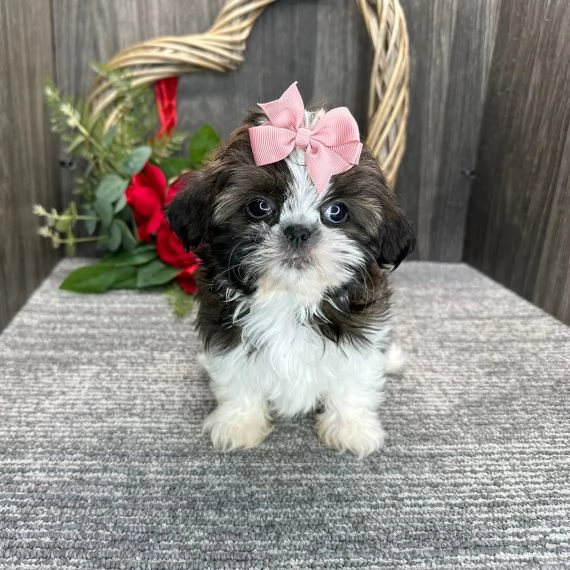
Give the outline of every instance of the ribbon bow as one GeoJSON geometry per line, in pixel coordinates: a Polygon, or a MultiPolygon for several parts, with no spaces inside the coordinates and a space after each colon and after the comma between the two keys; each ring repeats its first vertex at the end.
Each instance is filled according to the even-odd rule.
{"type": "Polygon", "coordinates": [[[334,108],[318,119],[312,129],[304,127],[304,105],[295,81],[278,100],[259,105],[268,117],[269,121],[259,126],[249,128],[250,141],[255,162],[257,166],[278,162],[291,154],[296,147],[305,151],[305,162],[308,173],[318,192],[323,192],[327,187],[331,176],[347,171],[358,163],[363,145],[360,141],[358,126],[354,118],[346,107],[334,108]]]}

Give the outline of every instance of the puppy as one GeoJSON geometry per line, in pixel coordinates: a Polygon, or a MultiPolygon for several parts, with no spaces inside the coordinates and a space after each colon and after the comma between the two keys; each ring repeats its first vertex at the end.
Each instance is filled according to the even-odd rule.
{"type": "Polygon", "coordinates": [[[187,249],[197,249],[202,262],[199,277],[199,303],[197,326],[204,345],[203,364],[210,377],[218,406],[207,418],[204,426],[217,449],[254,448],[270,434],[272,415],[293,416],[319,408],[316,426],[318,437],[329,448],[365,456],[383,447],[384,433],[377,413],[389,362],[391,325],[388,274],[413,250],[414,233],[371,152],[360,144],[356,124],[346,109],[305,110],[294,83],[281,98],[249,113],[225,147],[220,149],[206,168],[169,205],[166,218],[187,249]],[[348,141],[344,121],[350,122],[348,141]]]}

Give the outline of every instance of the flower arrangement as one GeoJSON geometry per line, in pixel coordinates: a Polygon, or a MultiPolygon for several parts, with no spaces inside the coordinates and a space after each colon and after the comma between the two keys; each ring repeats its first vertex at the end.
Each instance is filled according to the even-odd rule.
{"type": "Polygon", "coordinates": [[[176,315],[182,316],[191,308],[196,286],[194,277],[200,261],[192,252],[186,252],[177,236],[172,232],[164,216],[164,208],[195,174],[211,151],[219,145],[219,137],[209,125],[203,125],[190,138],[177,131],[176,98],[177,78],[168,78],[155,83],[154,90],[134,86],[122,73],[96,65],[95,70],[106,78],[118,92],[117,104],[112,110],[94,117],[85,101],[62,96],[53,84],[46,85],[45,94],[51,116],[52,128],[60,137],[70,158],[64,165],[75,170],[73,194],[76,198],[68,204],[62,212],[36,205],[33,212],[45,221],[38,234],[49,239],[54,247],[65,247],[68,255],[74,255],[77,245],[92,242],[103,257],[98,263],[75,270],[60,284],[62,289],[83,293],[101,293],[114,289],[140,289],[152,287],[164,287],[176,315]]]}

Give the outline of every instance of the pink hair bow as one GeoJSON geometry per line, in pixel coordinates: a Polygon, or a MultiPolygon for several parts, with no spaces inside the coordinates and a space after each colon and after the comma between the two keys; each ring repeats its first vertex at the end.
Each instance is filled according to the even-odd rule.
{"type": "Polygon", "coordinates": [[[304,128],[304,104],[295,81],[278,100],[259,105],[267,115],[269,121],[259,126],[249,128],[250,141],[255,162],[258,167],[279,161],[287,157],[297,148],[305,151],[307,171],[318,192],[324,192],[332,176],[346,171],[358,164],[363,145],[360,141],[358,126],[354,118],[346,107],[334,108],[318,119],[312,129],[304,128]]]}

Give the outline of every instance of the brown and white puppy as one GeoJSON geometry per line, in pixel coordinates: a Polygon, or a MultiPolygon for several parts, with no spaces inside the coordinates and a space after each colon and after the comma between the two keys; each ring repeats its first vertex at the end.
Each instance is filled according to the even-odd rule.
{"type": "MultiPolygon", "coordinates": [[[[271,431],[271,415],[293,416],[320,407],[316,432],[326,446],[364,456],[382,447],[384,436],[378,414],[385,374],[390,370],[390,294],[387,269],[396,267],[414,249],[413,229],[401,211],[373,155],[364,147],[358,166],[333,177],[325,193],[318,193],[307,173],[302,152],[296,150],[284,160],[265,166],[255,166],[247,128],[264,123],[266,116],[253,110],[203,172],[178,194],[166,211],[170,224],[187,248],[197,248],[203,262],[199,277],[199,309],[196,323],[205,347],[203,362],[219,405],[204,422],[215,446],[221,449],[248,448],[258,445],[271,431]]],[[[323,112],[305,111],[305,126],[309,129],[323,112]]]]}

